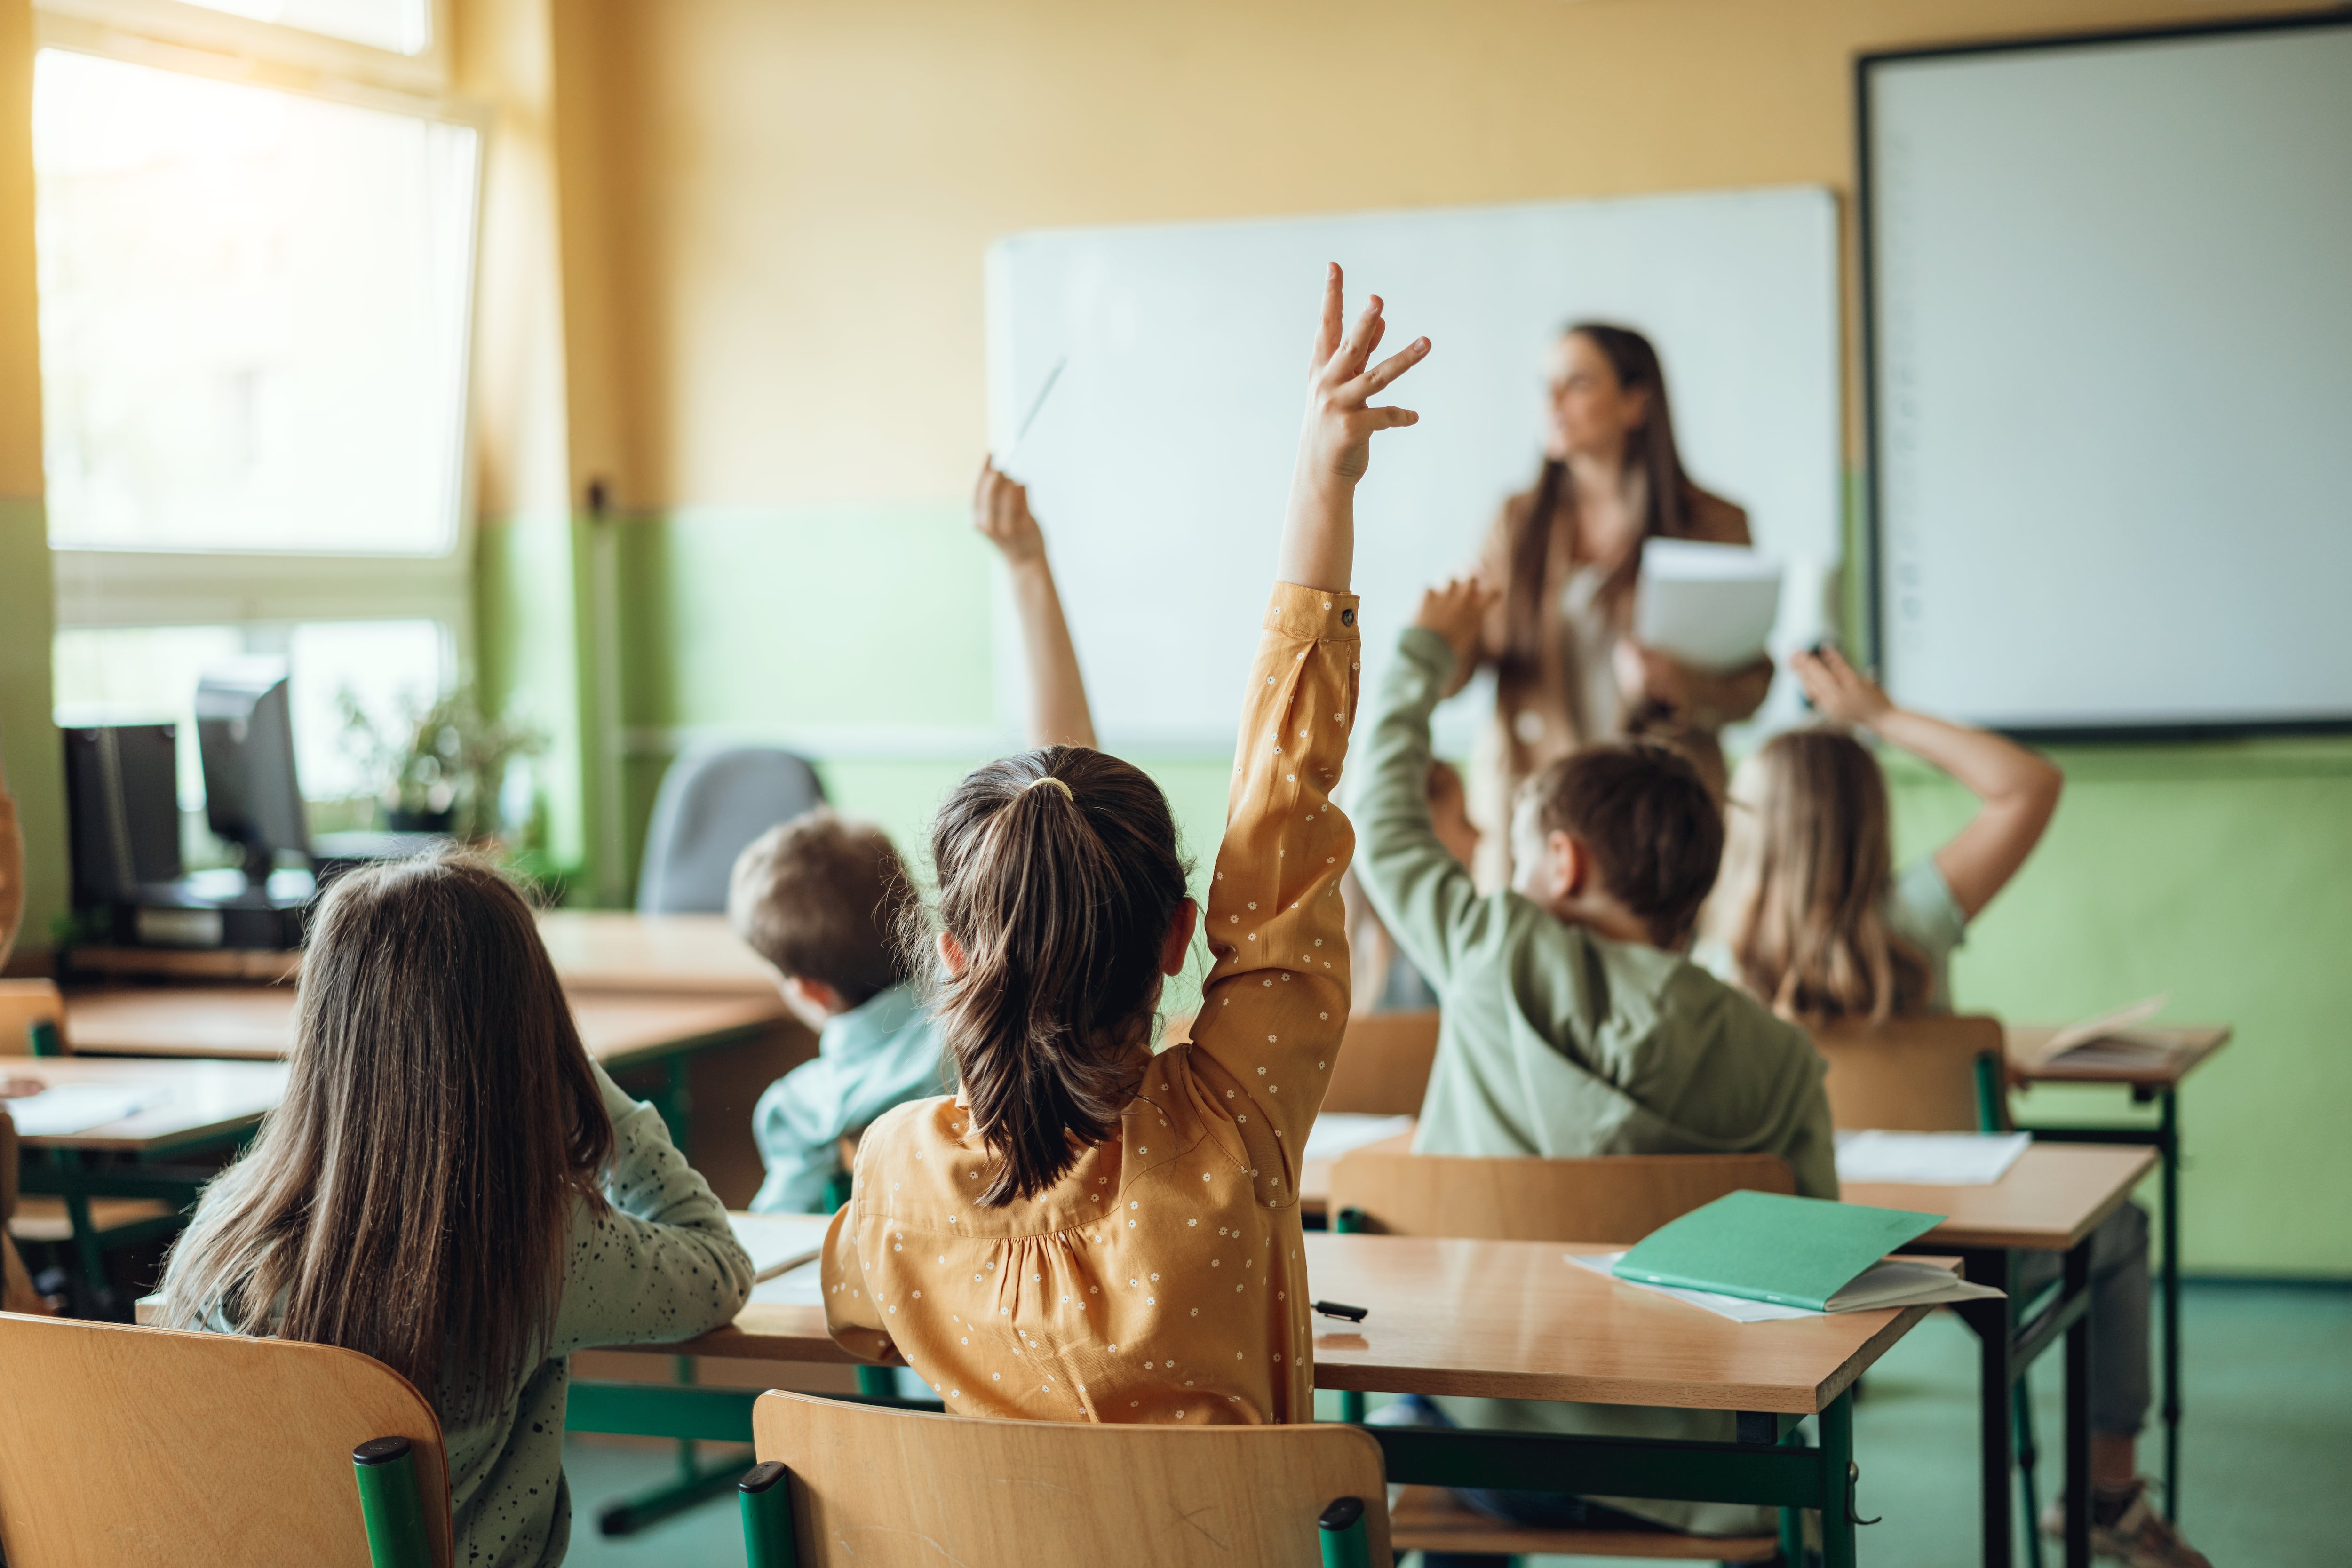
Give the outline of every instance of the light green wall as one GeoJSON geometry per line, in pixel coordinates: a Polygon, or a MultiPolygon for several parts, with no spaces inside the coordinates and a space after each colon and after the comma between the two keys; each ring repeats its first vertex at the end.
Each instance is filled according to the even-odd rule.
{"type": "MultiPolygon", "coordinates": [[[[2016,1018],[2065,1020],[2168,989],[2173,1017],[2232,1022],[2237,1040],[2191,1081],[2182,1101],[2190,1162],[2183,1214],[2189,1265],[2209,1271],[2352,1277],[2352,1147],[2339,1128],[2352,1094],[2352,742],[2276,742],[2062,751],[2069,790],[2048,840],[2016,883],[1984,915],[1955,964],[1961,1004],[2016,1018]]],[[[631,858],[671,742],[684,734],[770,735],[870,722],[887,742],[821,761],[827,788],[841,807],[878,820],[919,862],[929,811],[986,746],[909,744],[909,732],[984,730],[992,721],[987,550],[965,530],[960,506],[948,502],[863,508],[699,510],[619,523],[631,858]]],[[[1169,790],[1196,863],[1214,854],[1230,757],[1139,758],[1169,790]]],[[[1890,766],[1901,853],[1925,853],[1965,818],[1968,797],[1948,783],[1897,758],[1890,766]]],[[[2129,1115],[2121,1094],[2042,1089],[2024,1102],[2029,1116],[2088,1120],[2129,1115]]]]}
{"type": "Polygon", "coordinates": [[[50,924],[69,910],[61,742],[52,720],[52,651],[54,616],[51,559],[47,542],[45,507],[37,499],[0,498],[0,624],[7,632],[0,640],[0,749],[26,835],[26,907],[18,942],[28,960],[50,945],[50,924]]]}

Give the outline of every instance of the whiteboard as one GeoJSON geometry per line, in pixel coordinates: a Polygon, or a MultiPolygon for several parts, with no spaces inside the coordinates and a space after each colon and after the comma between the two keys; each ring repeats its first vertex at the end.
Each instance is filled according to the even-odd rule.
{"type": "Polygon", "coordinates": [[[1896,700],[1981,724],[2048,731],[2297,724],[2352,716],[2352,29],[2338,25],[1897,58],[1866,64],[1867,226],[1871,248],[1881,668],[1896,700]]]}
{"type": "MultiPolygon", "coordinates": [[[[1357,565],[1369,695],[1425,584],[1470,563],[1505,496],[1533,484],[1540,464],[1546,353],[1561,325],[1588,316],[1639,327],[1659,346],[1685,466],[1698,482],[1748,507],[1759,544],[1787,558],[1790,576],[1774,643],[1782,649],[1819,636],[1823,583],[1840,546],[1836,214],[1827,191],[1806,187],[1631,199],[1023,234],[997,243],[988,258],[988,374],[992,447],[1033,488],[1105,746],[1119,751],[1224,755],[1233,744],[1241,692],[1272,575],[1304,399],[1307,354],[1327,260],[1347,268],[1350,311],[1372,290],[1387,300],[1391,348],[1426,333],[1434,352],[1385,398],[1421,411],[1419,426],[1379,436],[1359,498],[1357,565]],[[1049,374],[1067,362],[1016,453],[1006,451],[1049,374]]],[[[1009,593],[999,584],[994,658],[1000,722],[1020,724],[1024,678],[1009,593]]],[[[1492,699],[1470,696],[1440,716],[1440,749],[1459,752],[1492,699]]]]}

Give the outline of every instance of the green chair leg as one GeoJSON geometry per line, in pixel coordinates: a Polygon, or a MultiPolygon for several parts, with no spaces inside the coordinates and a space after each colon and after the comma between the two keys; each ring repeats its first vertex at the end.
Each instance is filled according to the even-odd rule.
{"type": "Polygon", "coordinates": [[[1974,1064],[1979,1131],[1986,1134],[1999,1134],[2010,1130],[2006,1094],[2006,1067],[2002,1058],[1989,1053],[1977,1058],[1974,1064]]]}
{"type": "Polygon", "coordinates": [[[431,1543],[409,1438],[395,1436],[370,1440],[353,1450],[354,1473],[373,1568],[433,1568],[431,1543]]]}
{"type": "Polygon", "coordinates": [[[756,1464],[742,1476],[738,1487],[748,1568],[798,1568],[788,1473],[784,1466],[773,1460],[756,1464]]]}
{"type": "Polygon", "coordinates": [[[51,1019],[36,1019],[27,1026],[27,1043],[30,1055],[36,1058],[57,1058],[66,1055],[58,1024],[51,1019]]]}
{"type": "Polygon", "coordinates": [[[1360,1425],[1365,1421],[1367,1414],[1367,1399],[1365,1394],[1360,1391],[1348,1390],[1339,1392],[1340,1422],[1360,1425]]]}
{"type": "Polygon", "coordinates": [[[864,1395],[887,1397],[895,1396],[898,1391],[893,1369],[885,1366],[861,1365],[856,1369],[859,1394],[864,1395]]]}
{"type": "MultiPolygon", "coordinates": [[[[1360,1209],[1346,1206],[1330,1215],[1329,1226],[1334,1234],[1359,1234],[1369,1230],[1368,1218],[1360,1209]]],[[[1341,1391],[1340,1395],[1340,1418],[1342,1422],[1361,1425],[1367,1415],[1365,1394],[1358,1391],[1341,1391]]]]}
{"type": "Polygon", "coordinates": [[[1318,1519],[1322,1568],[1370,1568],[1369,1535],[1364,1521],[1365,1506],[1360,1498],[1344,1497],[1332,1501],[1318,1519]]]}

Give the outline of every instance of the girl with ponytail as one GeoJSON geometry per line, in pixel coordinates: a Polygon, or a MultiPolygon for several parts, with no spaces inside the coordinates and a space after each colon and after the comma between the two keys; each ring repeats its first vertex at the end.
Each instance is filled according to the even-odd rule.
{"type": "Polygon", "coordinates": [[[1277,576],[1246,689],[1228,815],[1205,917],[1212,963],[1192,1042],[1152,1054],[1152,1027],[1164,978],[1181,973],[1199,921],[1166,797],[1135,765],[1082,745],[1052,745],[979,768],[952,793],[932,828],[939,899],[913,938],[940,974],[934,1009],[962,1087],[954,1097],[909,1102],[874,1123],[859,1145],[853,1197],[835,1217],[823,1264],[828,1322],[835,1340],[868,1360],[908,1363],[956,1413],[1063,1420],[1253,1423],[1312,1419],[1310,1331],[1297,1204],[1297,1170],[1347,1021],[1349,979],[1339,883],[1352,853],[1352,829],[1332,802],[1356,710],[1359,646],[1351,574],[1354,492],[1376,430],[1414,424],[1415,414],[1370,401],[1429,352],[1425,338],[1374,364],[1385,321],[1378,297],[1343,331],[1340,271],[1328,271],[1277,576]]]}

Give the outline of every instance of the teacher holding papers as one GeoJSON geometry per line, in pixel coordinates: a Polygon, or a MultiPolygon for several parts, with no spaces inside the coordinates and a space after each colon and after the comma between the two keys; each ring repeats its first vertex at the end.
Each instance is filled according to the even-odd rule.
{"type": "Polygon", "coordinates": [[[1643,543],[1654,537],[1748,546],[1751,536],[1744,510],[1693,483],[1681,467],[1661,363],[1648,339],[1625,327],[1583,321],[1563,331],[1550,361],[1545,461],[1535,488],[1507,500],[1482,551],[1480,575],[1500,592],[1472,658],[1455,672],[1457,686],[1485,666],[1497,671],[1496,719],[1475,754],[1468,793],[1471,818],[1481,830],[1476,874],[1480,888],[1491,890],[1510,879],[1509,807],[1520,784],[1545,765],[1588,742],[1642,736],[1682,747],[1719,791],[1725,772],[1716,731],[1755,712],[1769,689],[1773,666],[1765,656],[1728,671],[1704,671],[1635,639],[1633,627],[1643,543]]]}

